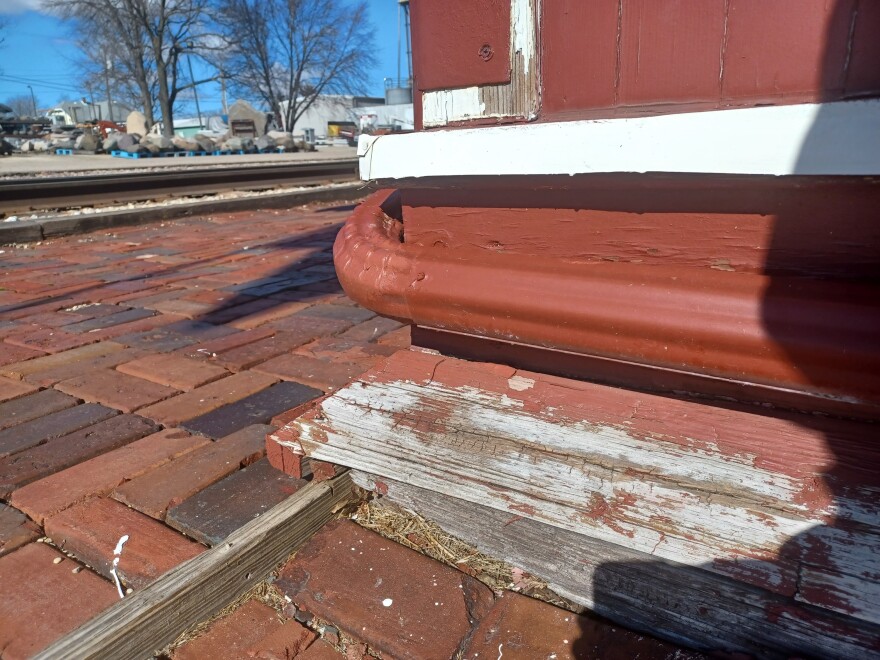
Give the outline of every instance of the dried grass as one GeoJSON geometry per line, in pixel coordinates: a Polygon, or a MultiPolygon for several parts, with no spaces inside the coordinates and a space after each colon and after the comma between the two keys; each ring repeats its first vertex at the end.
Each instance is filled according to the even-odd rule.
{"type": "Polygon", "coordinates": [[[441,527],[419,515],[408,511],[384,499],[375,499],[362,503],[351,517],[356,523],[385,537],[470,575],[482,582],[497,593],[506,590],[514,591],[549,603],[575,613],[585,612],[583,606],[563,598],[551,590],[545,582],[499,559],[488,556],[469,544],[446,532],[441,527]]]}
{"type": "Polygon", "coordinates": [[[154,656],[158,658],[169,658],[173,650],[197,638],[206,632],[213,623],[231,614],[240,607],[251,600],[257,600],[273,608],[277,612],[280,622],[287,618],[281,613],[286,602],[282,594],[268,581],[264,581],[257,584],[245,593],[241,595],[228,605],[207,619],[192,626],[179,635],[176,639],[154,656]]]}
{"type": "MultiPolygon", "coordinates": [[[[446,532],[436,524],[418,515],[409,512],[395,505],[381,501],[373,500],[361,504],[353,518],[358,524],[396,542],[473,576],[497,592],[514,587],[515,570],[507,563],[484,554],[472,546],[446,532]]],[[[535,580],[536,586],[542,584],[535,580]]]]}

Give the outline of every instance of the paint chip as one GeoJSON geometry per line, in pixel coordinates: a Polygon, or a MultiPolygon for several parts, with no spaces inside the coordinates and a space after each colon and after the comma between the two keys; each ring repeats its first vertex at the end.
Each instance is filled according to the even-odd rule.
{"type": "Polygon", "coordinates": [[[524,391],[530,389],[534,386],[535,380],[516,375],[508,379],[508,386],[515,391],[524,391]]]}
{"type": "Polygon", "coordinates": [[[393,600],[391,598],[387,598],[382,601],[383,606],[385,607],[389,607],[393,604],[393,600]]]}

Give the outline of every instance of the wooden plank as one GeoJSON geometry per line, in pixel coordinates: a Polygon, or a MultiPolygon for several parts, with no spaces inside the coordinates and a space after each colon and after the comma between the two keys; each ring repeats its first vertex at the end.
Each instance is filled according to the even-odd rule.
{"type": "Polygon", "coordinates": [[[346,473],[331,480],[310,484],[229,536],[226,541],[176,568],[144,589],[129,596],[35,657],[45,660],[53,658],[94,658],[139,659],[150,655],[170,642],[190,626],[209,617],[262,579],[327,522],[340,507],[353,498],[352,481],[346,473]]]}
{"type": "Polygon", "coordinates": [[[676,565],[630,549],[469,502],[363,472],[352,471],[352,478],[359,487],[385,494],[390,501],[424,517],[487,554],[503,560],[546,581],[553,591],[618,623],[681,644],[708,651],[723,649],[773,658],[804,655],[846,659],[876,655],[880,627],[864,625],[745,584],[692,567],[676,565]]]}
{"type": "Polygon", "coordinates": [[[805,565],[831,570],[822,580],[836,585],[823,607],[877,623],[880,618],[871,590],[857,588],[880,572],[876,552],[880,528],[880,475],[865,466],[879,464],[873,425],[834,421],[667,398],[420,353],[402,352],[286,427],[293,435],[287,446],[314,459],[341,464],[535,520],[670,561],[699,567],[793,598],[799,589],[799,573],[805,565]]]}

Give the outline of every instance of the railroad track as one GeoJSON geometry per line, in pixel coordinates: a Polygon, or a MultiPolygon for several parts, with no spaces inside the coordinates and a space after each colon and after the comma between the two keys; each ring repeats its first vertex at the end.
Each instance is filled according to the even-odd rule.
{"type": "Polygon", "coordinates": [[[234,191],[256,191],[288,186],[308,185],[356,180],[357,158],[328,162],[290,163],[235,167],[202,167],[171,171],[159,170],[146,170],[126,173],[44,178],[27,180],[19,179],[0,180],[0,215],[6,216],[34,211],[110,205],[120,203],[160,200],[176,197],[234,191]]]}

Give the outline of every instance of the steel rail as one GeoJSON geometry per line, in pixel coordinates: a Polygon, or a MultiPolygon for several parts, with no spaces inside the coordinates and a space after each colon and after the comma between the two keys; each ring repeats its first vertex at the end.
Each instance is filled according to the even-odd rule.
{"type": "Polygon", "coordinates": [[[170,171],[153,169],[127,173],[44,178],[0,180],[0,213],[7,215],[31,211],[142,201],[188,195],[200,195],[238,190],[254,190],[269,189],[287,185],[305,185],[356,179],[357,158],[335,161],[262,165],[201,167],[170,171]]]}

